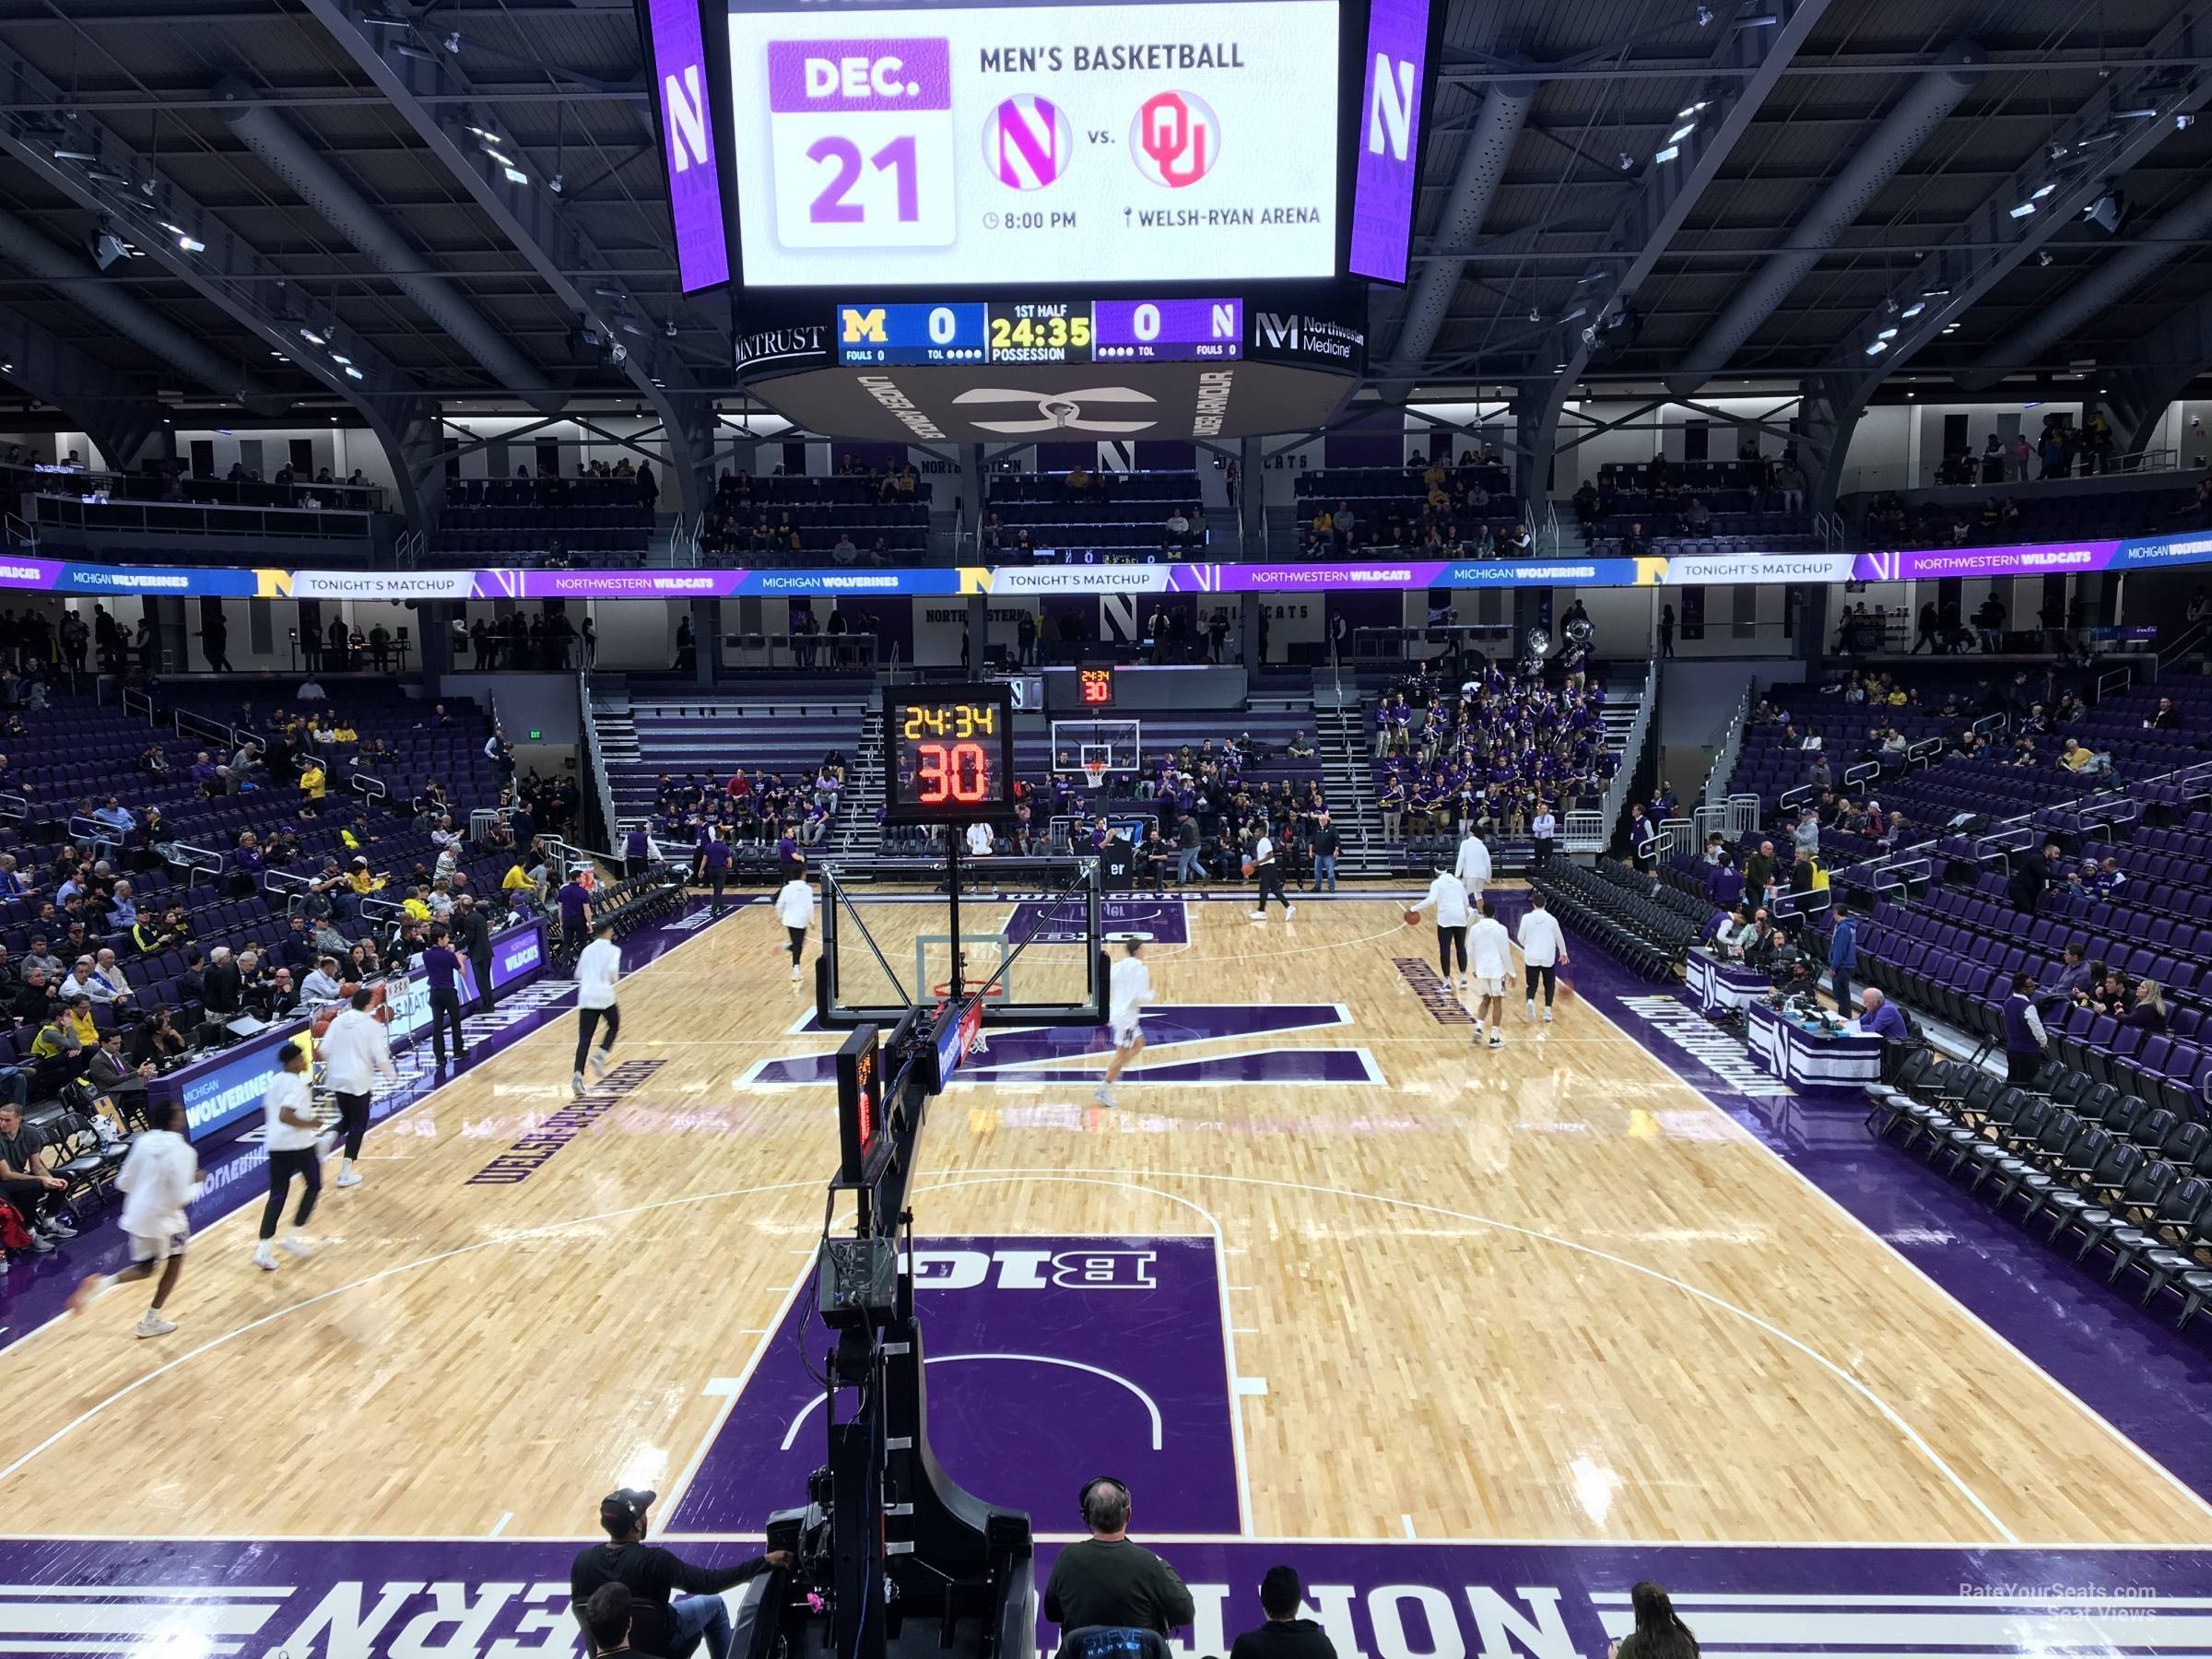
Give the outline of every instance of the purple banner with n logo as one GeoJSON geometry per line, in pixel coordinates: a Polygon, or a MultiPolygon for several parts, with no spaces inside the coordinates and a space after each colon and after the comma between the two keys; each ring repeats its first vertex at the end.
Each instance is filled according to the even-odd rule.
{"type": "Polygon", "coordinates": [[[727,282],[730,274],[710,90],[699,8],[694,0],[650,0],[650,27],[653,80],[660,112],[665,159],[682,289],[688,293],[727,282]]]}
{"type": "Polygon", "coordinates": [[[1368,33],[1350,236],[1349,268],[1353,275],[1392,283],[1406,281],[1417,177],[1427,110],[1423,109],[1431,0],[1372,0],[1368,33]]]}

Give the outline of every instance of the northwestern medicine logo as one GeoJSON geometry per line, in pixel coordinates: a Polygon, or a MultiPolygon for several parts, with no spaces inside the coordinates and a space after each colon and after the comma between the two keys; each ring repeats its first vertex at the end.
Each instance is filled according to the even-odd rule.
{"type": "Polygon", "coordinates": [[[1050,186],[1065,172],[1073,154],[1074,135],[1072,125],[1061,106],[1041,96],[1024,93],[999,102],[985,124],[982,139],[985,164],[1004,186],[1031,192],[1050,186]]]}

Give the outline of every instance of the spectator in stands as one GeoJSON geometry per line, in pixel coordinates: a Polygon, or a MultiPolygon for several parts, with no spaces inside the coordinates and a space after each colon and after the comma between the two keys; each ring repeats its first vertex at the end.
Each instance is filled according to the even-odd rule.
{"type": "Polygon", "coordinates": [[[2145,728],[2162,731],[2177,731],[2182,729],[2182,720],[2171,698],[2161,696],[2154,712],[2143,721],[2145,728]]]}
{"type": "Polygon", "coordinates": [[[1232,1646],[1230,1659],[1336,1659],[1336,1650],[1320,1625],[1299,1616],[1304,1588],[1295,1569],[1285,1564],[1268,1569],[1260,1585],[1260,1599],[1266,1621],[1259,1628],[1238,1635],[1232,1646]]]}
{"type": "Polygon", "coordinates": [[[1745,888],[1745,877],[1734,866],[1733,855],[1724,850],[1719,863],[1708,871],[1705,883],[1707,898],[1720,910],[1732,910],[1741,901],[1745,888]]]}
{"type": "Polygon", "coordinates": [[[1608,1647],[1608,1659],[1699,1659],[1700,1646],[1693,1633],[1675,1612],[1665,1590],[1648,1581],[1636,1583],[1630,1592],[1634,1630],[1608,1647]]]}
{"type": "Polygon", "coordinates": [[[2018,1086],[2030,1083],[2040,1069],[2048,1038],[2034,1002],[2035,984],[2031,975],[2021,971],[2014,976],[2011,994],[2003,1006],[2008,1082],[2018,1086]]]}
{"type": "Polygon", "coordinates": [[[1782,496],[1783,511],[1789,513],[1802,513],[1805,510],[1806,477],[1794,458],[1786,456],[1776,472],[1774,481],[1782,496]]]}
{"type": "Polygon", "coordinates": [[[1620,552],[1623,557],[1634,559],[1645,557],[1649,553],[1650,544],[1641,521],[1631,522],[1629,532],[1621,538],[1620,552]]]}
{"type": "Polygon", "coordinates": [[[2133,1000],[2121,1020],[2122,1026],[2137,1028],[2155,1032],[2165,1030],[2167,1023],[2167,1014],[2161,987],[2157,981],[2147,978],[2137,983],[2133,1000]]]}
{"type": "Polygon", "coordinates": [[[0,1105],[0,1198],[16,1206],[31,1236],[33,1253],[50,1253],[60,1241],[75,1237],[76,1230],[53,1213],[66,1194],[66,1182],[45,1169],[40,1156],[46,1143],[42,1131],[25,1123],[20,1106],[11,1102],[0,1105]]]}
{"type": "Polygon", "coordinates": [[[1163,1636],[1191,1622],[1195,1611],[1194,1600],[1174,1570],[1154,1553],[1134,1543],[1125,1535],[1133,1507],[1127,1488],[1111,1477],[1098,1477],[1086,1484],[1081,1494],[1081,1510],[1090,1538],[1062,1548],[1055,1561],[1044,1596],[1044,1617],[1061,1627],[1063,1637],[1077,1630],[1098,1627],[1126,1628],[1153,1630],[1163,1636]]]}
{"type": "Polygon", "coordinates": [[[1848,1017],[1852,1003],[1851,988],[1857,959],[1856,920],[1840,905],[1830,909],[1830,929],[1828,964],[1831,978],[1831,992],[1839,1012],[1848,1017]]]}
{"type": "Polygon", "coordinates": [[[165,1007],[157,1009],[130,1031],[124,1043],[125,1058],[134,1067],[151,1064],[159,1072],[189,1052],[186,1039],[175,1028],[172,1010],[165,1007]]]}
{"type": "Polygon", "coordinates": [[[2006,895],[2012,908],[2025,914],[2033,914],[2043,891],[2053,880],[2053,866],[2061,856],[2061,847],[2055,840],[2047,840],[2041,849],[2028,851],[2013,867],[2007,879],[2006,895]]]}
{"type": "Polygon", "coordinates": [[[1819,849],[1820,825],[1817,807],[1808,805],[1801,810],[1793,832],[1793,841],[1796,854],[1801,858],[1817,856],[1819,849]]]}
{"type": "Polygon", "coordinates": [[[38,1065],[35,1072],[40,1093],[54,1094],[62,1084],[77,1074],[84,1051],[98,1044],[98,1033],[91,1012],[90,998],[80,994],[61,1000],[53,1006],[48,1022],[38,1031],[30,1052],[38,1065]]]}

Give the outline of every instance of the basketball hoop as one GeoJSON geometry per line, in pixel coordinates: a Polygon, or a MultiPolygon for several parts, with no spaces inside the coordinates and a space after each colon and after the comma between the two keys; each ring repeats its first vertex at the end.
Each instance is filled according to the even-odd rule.
{"type": "Polygon", "coordinates": [[[1106,771],[1106,764],[1102,761],[1086,759],[1082,765],[1090,790],[1094,793],[1100,789],[1106,771]]]}

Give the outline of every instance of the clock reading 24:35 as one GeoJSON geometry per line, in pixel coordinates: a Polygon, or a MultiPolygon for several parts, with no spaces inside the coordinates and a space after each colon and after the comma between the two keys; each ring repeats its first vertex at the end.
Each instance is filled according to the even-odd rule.
{"type": "Polygon", "coordinates": [[[956,240],[950,48],[942,37],[768,42],[768,61],[774,196],[778,242],[794,249],[948,246],[956,240]]]}

